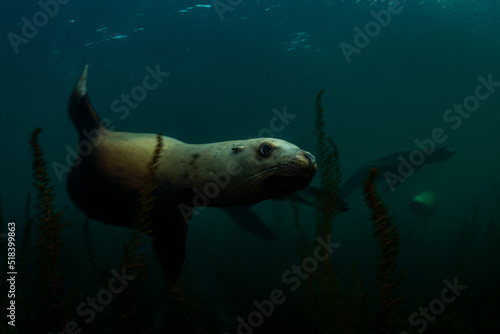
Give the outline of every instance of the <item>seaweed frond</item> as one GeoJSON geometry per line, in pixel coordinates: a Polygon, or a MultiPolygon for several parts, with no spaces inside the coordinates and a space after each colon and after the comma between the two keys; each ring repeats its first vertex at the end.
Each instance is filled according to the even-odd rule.
{"type": "MultiPolygon", "coordinates": [[[[330,242],[332,229],[333,220],[336,216],[338,212],[338,198],[340,190],[341,172],[338,148],[330,136],[326,135],[324,128],[325,123],[324,116],[324,112],[321,100],[324,90],[321,90],[316,99],[316,129],[318,141],[317,145],[318,157],[318,166],[321,182],[321,188],[322,196],[316,199],[316,208],[315,212],[317,227],[317,236],[316,240],[320,239],[326,242],[330,242]]],[[[323,305],[319,307],[322,313],[318,320],[322,323],[322,330],[328,332],[329,328],[338,328],[345,331],[349,326],[347,323],[346,306],[345,301],[339,291],[337,275],[334,265],[330,259],[319,263],[318,277],[319,283],[319,291],[322,291],[323,297],[323,305]],[[343,322],[339,322],[338,319],[343,319],[343,322]],[[325,319],[331,319],[326,322],[325,319]]]]}
{"type": "Polygon", "coordinates": [[[42,149],[38,139],[42,129],[38,128],[33,131],[30,142],[33,159],[33,176],[34,178],[33,185],[36,190],[38,227],[41,233],[38,238],[39,242],[39,269],[40,285],[39,294],[42,307],[40,326],[46,331],[63,330],[71,309],[68,305],[71,301],[71,297],[65,298],[64,293],[63,280],[58,263],[59,259],[59,253],[65,240],[61,238],[61,231],[70,224],[62,219],[63,210],[57,210],[54,203],[55,199],[54,188],[51,184],[47,171],[42,149]]]}
{"type": "Polygon", "coordinates": [[[199,292],[191,277],[184,275],[183,282],[178,282],[171,285],[169,281],[165,281],[166,288],[165,303],[162,309],[162,317],[165,333],[174,334],[182,334],[186,333],[195,334],[202,334],[210,332],[206,329],[210,327],[217,327],[216,322],[217,316],[205,300],[201,297],[199,292]]]}
{"type": "Polygon", "coordinates": [[[117,324],[117,328],[119,332],[125,332],[144,333],[149,332],[149,324],[145,321],[143,316],[145,308],[141,307],[144,294],[148,268],[145,258],[145,252],[139,253],[140,246],[146,242],[145,235],[152,230],[153,211],[155,204],[155,199],[154,192],[156,188],[154,181],[155,176],[159,166],[159,162],[163,148],[163,143],[161,135],[157,135],[157,144],[150,160],[146,166],[146,173],[143,178],[143,183],[140,192],[139,205],[139,212],[134,222],[131,227],[129,239],[124,245],[124,251],[121,266],[128,274],[134,276],[134,282],[122,293],[118,295],[117,312],[120,319],[117,324]]]}
{"type": "Polygon", "coordinates": [[[318,157],[318,166],[321,182],[322,195],[317,202],[317,209],[318,236],[326,240],[330,234],[332,222],[338,210],[338,198],[340,190],[341,176],[342,174],[340,166],[339,154],[338,149],[334,141],[330,137],[326,135],[324,128],[325,123],[324,116],[324,112],[321,101],[324,90],[321,90],[316,99],[316,129],[318,141],[317,145],[318,157]]]}
{"type": "Polygon", "coordinates": [[[381,252],[377,257],[377,268],[378,272],[377,283],[379,295],[380,308],[380,312],[378,316],[378,321],[375,325],[375,329],[376,333],[387,333],[395,330],[396,319],[394,315],[394,308],[400,304],[402,297],[395,295],[394,291],[404,277],[403,271],[397,269],[397,263],[396,258],[399,252],[399,234],[396,227],[393,223],[388,210],[382,202],[375,188],[376,176],[379,168],[373,168],[370,171],[363,190],[367,205],[371,212],[371,219],[374,230],[381,252]]]}
{"type": "Polygon", "coordinates": [[[157,187],[153,181],[159,167],[159,162],[163,148],[163,142],[162,137],[159,133],[157,136],[157,143],[151,159],[147,165],[147,172],[143,178],[143,185],[140,192],[140,197],[139,201],[140,207],[138,216],[136,218],[133,228],[142,231],[146,233],[151,232],[151,216],[154,206],[155,199],[154,192],[157,187]]]}
{"type": "MultiPolygon", "coordinates": [[[[348,318],[346,302],[339,290],[336,271],[332,259],[328,257],[318,262],[318,269],[310,274],[305,287],[300,294],[301,302],[306,317],[310,320],[304,329],[310,332],[327,333],[338,331],[347,333],[352,332],[351,323],[348,318]]],[[[316,120],[315,127],[317,138],[317,161],[321,184],[321,195],[316,197],[315,210],[315,216],[317,228],[315,239],[327,243],[331,241],[332,224],[337,212],[341,173],[338,150],[336,144],[325,132],[324,127],[325,123],[323,106],[321,100],[324,89],[318,95],[316,101],[316,120]]],[[[295,223],[302,245],[299,252],[304,262],[310,253],[299,224],[295,223]]],[[[298,213],[294,212],[297,221],[298,213]]]]}

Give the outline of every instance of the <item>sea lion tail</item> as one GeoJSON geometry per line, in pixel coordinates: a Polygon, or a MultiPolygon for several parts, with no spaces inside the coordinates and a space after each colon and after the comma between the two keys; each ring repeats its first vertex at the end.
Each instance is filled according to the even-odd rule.
{"type": "Polygon", "coordinates": [[[105,130],[106,128],[97,114],[94,109],[88,98],[86,85],[87,77],[88,65],[86,65],[77,83],[76,84],[69,100],[68,108],[69,116],[81,138],[84,134],[94,130],[105,130]]]}

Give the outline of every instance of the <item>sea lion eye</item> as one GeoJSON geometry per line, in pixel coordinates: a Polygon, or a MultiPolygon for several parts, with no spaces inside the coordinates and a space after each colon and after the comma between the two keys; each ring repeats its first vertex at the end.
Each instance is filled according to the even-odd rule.
{"type": "Polygon", "coordinates": [[[265,143],[261,145],[259,149],[259,154],[263,157],[265,157],[269,156],[274,149],[270,144],[266,143],[265,143]]]}

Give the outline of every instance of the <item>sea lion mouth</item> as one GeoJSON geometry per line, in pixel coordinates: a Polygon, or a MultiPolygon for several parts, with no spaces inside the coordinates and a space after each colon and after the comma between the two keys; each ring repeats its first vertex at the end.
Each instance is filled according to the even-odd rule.
{"type": "Polygon", "coordinates": [[[308,163],[304,164],[303,160],[297,160],[295,159],[278,165],[276,169],[262,181],[269,188],[278,188],[280,193],[286,192],[286,195],[308,186],[312,179],[315,175],[317,168],[314,156],[310,155],[311,157],[307,157],[308,163]]]}
{"type": "Polygon", "coordinates": [[[313,176],[309,175],[282,175],[276,174],[268,177],[262,181],[269,190],[269,194],[273,194],[272,197],[281,197],[289,195],[294,192],[304,188],[308,186],[311,181],[313,176]]]}
{"type": "Polygon", "coordinates": [[[280,197],[285,196],[308,186],[315,174],[317,169],[316,159],[313,155],[304,151],[302,153],[291,159],[274,166],[264,169],[248,177],[235,186],[232,191],[243,187],[246,189],[252,188],[256,189],[260,187],[266,193],[268,198],[280,197]]]}
{"type": "Polygon", "coordinates": [[[233,191],[243,186],[246,188],[260,184],[265,177],[264,174],[272,173],[278,169],[277,165],[272,167],[268,168],[254,174],[246,178],[231,189],[231,191],[233,191]]]}
{"type": "Polygon", "coordinates": [[[308,152],[304,152],[302,156],[299,158],[294,159],[281,163],[276,166],[276,170],[273,175],[285,177],[299,177],[312,179],[316,173],[317,167],[316,160],[314,156],[308,152]]]}

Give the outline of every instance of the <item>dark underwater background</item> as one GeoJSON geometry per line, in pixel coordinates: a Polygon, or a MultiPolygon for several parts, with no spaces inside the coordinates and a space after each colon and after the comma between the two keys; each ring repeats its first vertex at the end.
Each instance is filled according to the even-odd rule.
{"type": "MultiPolygon", "coordinates": [[[[8,33],[21,34],[23,21],[42,9],[37,1],[2,1],[0,83],[2,98],[0,130],[0,191],[3,213],[2,233],[6,233],[6,222],[16,221],[18,254],[25,223],[25,204],[28,191],[36,203],[29,138],[35,126],[43,128],[40,139],[54,191],[56,205],[72,223],[61,232],[65,240],[58,259],[69,304],[67,321],[75,321],[82,333],[123,332],[122,324],[132,333],[363,333],[367,332],[416,333],[499,333],[500,186],[498,179],[500,167],[500,87],[454,130],[443,118],[445,111],[476,92],[480,76],[500,82],[500,2],[493,0],[440,0],[400,1],[401,11],[358,53],[353,53],[349,64],[340,47],[342,42],[354,45],[355,27],[361,28],[374,19],[370,12],[385,10],[398,1],[339,0],[317,1],[220,1],[232,8],[219,16],[212,1],[71,1],[60,5],[59,11],[15,52],[8,33]],[[397,266],[407,274],[393,293],[403,298],[391,312],[396,320],[380,330],[378,313],[389,312],[379,304],[376,260],[380,250],[361,189],[349,196],[350,211],[336,215],[331,231],[332,241],[341,245],[332,256],[336,287],[325,288],[319,283],[322,273],[293,292],[281,275],[303,259],[299,248],[304,237],[312,253],[317,227],[315,208],[298,203],[298,217],[290,202],[266,201],[252,207],[277,237],[270,241],[239,227],[221,209],[205,208],[190,221],[186,257],[178,290],[167,292],[149,240],[139,250],[146,253],[147,277],[135,302],[141,317],[121,317],[118,298],[104,307],[88,325],[75,311],[78,305],[105,288],[113,269],[119,270],[129,230],[91,221],[84,230],[85,216],[69,200],[65,186],[51,167],[54,162],[65,163],[68,147],[76,148],[77,134],[67,114],[67,102],[71,91],[85,64],[89,64],[88,94],[101,117],[110,118],[118,131],[160,133],[193,144],[255,137],[270,125],[274,108],[297,116],[275,135],[317,155],[315,124],[315,98],[322,88],[326,133],[336,142],[344,180],[367,161],[385,152],[415,146],[414,141],[430,138],[433,129],[442,128],[448,138],[443,144],[457,152],[450,159],[423,167],[390,193],[380,195],[400,236],[397,266]],[[112,111],[111,102],[141,83],[148,66],[170,73],[125,119],[112,111]],[[440,297],[446,281],[468,286],[433,319],[420,315],[410,322],[411,315],[440,297]],[[268,299],[275,288],[284,291],[287,299],[257,326],[241,326],[256,309],[254,302],[268,299]],[[435,193],[438,201],[434,217],[420,217],[410,210],[410,200],[423,190],[435,193]]],[[[60,333],[58,328],[45,328],[41,313],[46,304],[37,297],[44,284],[38,273],[38,229],[33,225],[25,276],[17,275],[17,300],[24,298],[32,308],[28,316],[18,302],[16,328],[7,325],[8,318],[2,316],[1,333],[60,333]]],[[[35,225],[37,212],[34,206],[31,210],[35,225]]],[[[318,176],[311,184],[320,186],[318,176]]]]}

